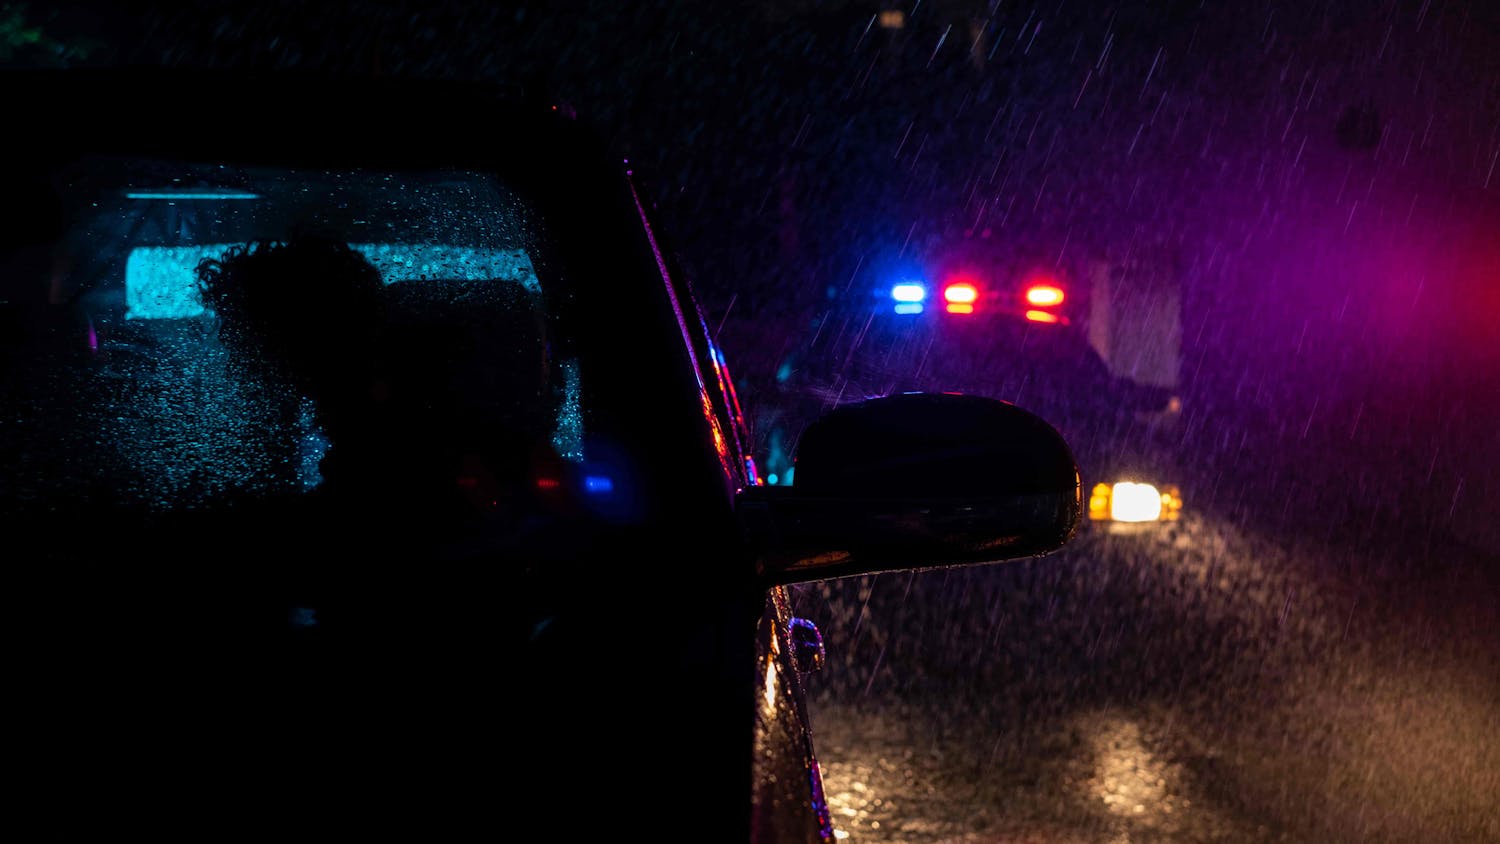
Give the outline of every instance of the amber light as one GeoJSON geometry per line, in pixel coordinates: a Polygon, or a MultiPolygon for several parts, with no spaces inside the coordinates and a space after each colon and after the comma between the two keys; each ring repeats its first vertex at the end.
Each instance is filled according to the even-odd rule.
{"type": "Polygon", "coordinates": [[[1101,521],[1109,519],[1111,487],[1107,484],[1100,483],[1095,485],[1091,492],[1089,503],[1089,516],[1091,520],[1101,521]]]}
{"type": "Polygon", "coordinates": [[[1145,522],[1171,521],[1179,519],[1184,505],[1180,489],[1173,484],[1159,488],[1148,483],[1120,482],[1114,484],[1098,483],[1092,488],[1088,503],[1088,511],[1090,520],[1132,523],[1145,522]]]}

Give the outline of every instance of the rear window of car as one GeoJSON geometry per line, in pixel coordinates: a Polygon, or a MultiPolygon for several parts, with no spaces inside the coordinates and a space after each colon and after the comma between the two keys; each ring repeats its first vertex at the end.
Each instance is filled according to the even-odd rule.
{"type": "Polygon", "coordinates": [[[132,505],[167,508],[207,502],[229,494],[311,490],[322,482],[318,466],[329,444],[314,399],[289,394],[234,358],[198,290],[197,266],[253,244],[315,233],[347,244],[376,268],[389,294],[392,321],[411,339],[412,357],[439,364],[431,377],[446,380],[476,418],[523,429],[567,458],[581,459],[582,428],[576,364],[552,356],[546,300],[532,259],[538,224],[526,205],[488,174],[460,171],[246,169],[136,158],[87,158],[57,176],[64,229],[46,250],[36,250],[6,280],[9,305],[29,296],[35,300],[7,355],[5,440],[5,499],[14,510],[110,495],[132,505]]]}

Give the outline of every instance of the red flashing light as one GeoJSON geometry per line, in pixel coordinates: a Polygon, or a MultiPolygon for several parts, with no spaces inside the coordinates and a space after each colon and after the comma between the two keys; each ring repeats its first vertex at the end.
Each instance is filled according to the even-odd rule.
{"type": "Polygon", "coordinates": [[[1058,286],[1048,283],[1037,283],[1027,288],[1025,298],[1028,304],[1039,307],[1050,307],[1060,305],[1065,299],[1064,291],[1058,286]]]}
{"type": "Polygon", "coordinates": [[[947,285],[944,291],[944,300],[950,303],[961,304],[973,304],[977,298],[977,289],[972,283],[960,282],[947,285]]]}
{"type": "Polygon", "coordinates": [[[979,290],[975,284],[965,279],[947,284],[943,291],[943,296],[946,303],[946,312],[956,314],[970,314],[974,312],[979,290]]]}

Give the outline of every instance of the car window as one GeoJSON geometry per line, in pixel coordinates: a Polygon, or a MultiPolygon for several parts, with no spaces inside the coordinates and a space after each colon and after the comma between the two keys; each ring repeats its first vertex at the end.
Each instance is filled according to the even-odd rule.
{"type": "Polygon", "coordinates": [[[7,424],[14,498],[28,502],[113,488],[143,506],[204,502],[231,492],[311,489],[319,485],[318,463],[327,445],[313,402],[266,380],[265,373],[235,364],[197,290],[196,267],[255,240],[284,238],[309,228],[351,235],[351,246],[377,269],[389,293],[393,322],[405,334],[402,367],[423,358],[448,364],[432,374],[452,381],[442,394],[461,397],[470,417],[515,426],[571,455],[578,451],[577,396],[570,397],[570,362],[548,360],[543,297],[527,247],[528,233],[517,202],[490,179],[471,173],[403,173],[272,170],[233,170],[138,159],[89,159],[70,168],[60,199],[71,225],[37,280],[62,324],[32,334],[57,367],[19,361],[8,386],[30,410],[7,424]],[[64,432],[93,431],[83,441],[64,432]]]}

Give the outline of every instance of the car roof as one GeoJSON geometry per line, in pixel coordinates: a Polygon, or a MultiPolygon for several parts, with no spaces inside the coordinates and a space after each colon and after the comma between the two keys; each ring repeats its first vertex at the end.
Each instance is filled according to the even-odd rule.
{"type": "Polygon", "coordinates": [[[577,144],[599,144],[586,127],[513,87],[450,80],[336,76],[292,70],[240,71],[140,67],[136,68],[5,69],[0,77],[12,115],[31,115],[26,132],[13,133],[10,142],[42,150],[42,138],[58,154],[85,147],[106,133],[114,150],[186,157],[207,144],[217,157],[313,163],[334,156],[346,164],[389,167],[417,157],[427,166],[440,158],[452,167],[490,162],[500,155],[550,149],[560,153],[577,144]]]}

